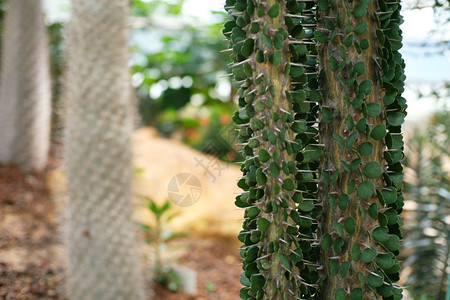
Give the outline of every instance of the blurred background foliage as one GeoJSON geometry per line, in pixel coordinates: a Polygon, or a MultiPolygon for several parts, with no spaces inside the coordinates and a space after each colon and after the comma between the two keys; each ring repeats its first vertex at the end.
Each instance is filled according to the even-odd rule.
{"type": "Polygon", "coordinates": [[[182,15],[184,0],[172,1],[151,1],[135,0],[132,7],[133,15],[133,27],[132,84],[136,88],[138,97],[138,108],[141,118],[142,125],[154,126],[162,135],[178,139],[200,150],[210,149],[212,143],[217,155],[227,160],[236,160],[236,153],[232,148],[232,141],[227,133],[232,114],[236,108],[231,91],[231,84],[226,74],[229,55],[221,52],[226,46],[221,31],[226,16],[224,12],[215,12],[216,23],[205,23],[201,20],[190,18],[182,15]],[[219,141],[216,137],[222,137],[219,141]]]}
{"type": "Polygon", "coordinates": [[[447,109],[440,112],[435,113],[425,125],[415,130],[407,139],[404,163],[406,176],[405,187],[407,202],[404,215],[404,250],[402,254],[403,264],[403,275],[406,280],[405,284],[416,299],[445,299],[445,292],[447,287],[448,265],[450,253],[450,113],[447,109]]]}
{"type": "MultiPolygon", "coordinates": [[[[195,148],[231,161],[240,159],[233,141],[234,126],[230,125],[232,115],[237,107],[233,100],[234,96],[228,74],[229,54],[220,51],[227,47],[221,32],[226,16],[224,12],[214,12],[214,21],[201,20],[183,15],[184,0],[131,0],[132,12],[131,61],[132,85],[136,92],[136,104],[140,126],[153,126],[164,136],[179,140],[195,148]]],[[[407,86],[420,98],[424,98],[423,106],[434,106],[438,104],[443,108],[433,114],[427,121],[423,120],[406,135],[405,179],[406,201],[404,220],[403,280],[412,299],[444,299],[448,284],[450,244],[450,116],[449,108],[450,84],[448,78],[430,88],[415,84],[407,86]]],[[[443,55],[449,52],[448,33],[445,29],[450,22],[450,0],[411,0],[404,3],[406,10],[433,8],[435,17],[435,28],[430,34],[429,42],[413,45],[419,50],[413,52],[419,55],[443,55]]],[[[64,23],[59,22],[48,22],[50,45],[54,111],[53,126],[54,139],[59,141],[61,134],[61,87],[63,83],[64,61],[64,23]]],[[[0,30],[2,29],[5,0],[0,0],[0,30]]]]}

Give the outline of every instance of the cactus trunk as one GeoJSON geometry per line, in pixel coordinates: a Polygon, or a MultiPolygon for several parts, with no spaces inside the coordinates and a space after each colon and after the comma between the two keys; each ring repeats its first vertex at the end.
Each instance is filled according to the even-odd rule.
{"type": "Polygon", "coordinates": [[[51,90],[48,41],[46,27],[41,7],[41,0],[9,0],[7,4],[2,42],[2,64],[0,95],[0,163],[14,163],[24,169],[41,169],[46,166],[50,141],[51,90]]]}
{"type": "Polygon", "coordinates": [[[311,12],[312,5],[298,5],[296,1],[238,1],[227,8],[231,19],[225,26],[224,34],[230,38],[234,62],[232,69],[237,83],[240,109],[232,119],[239,125],[240,141],[244,144],[243,151],[247,158],[242,167],[245,176],[237,184],[246,191],[236,199],[236,205],[246,208],[243,229],[238,238],[244,243],[240,251],[244,261],[241,282],[245,285],[240,294],[243,299],[296,299],[314,295],[318,280],[317,259],[318,242],[314,233],[317,226],[315,218],[318,214],[315,179],[321,150],[316,141],[316,119],[318,94],[315,90],[316,76],[315,46],[310,40],[312,30],[299,27],[294,18],[286,19],[286,15],[304,11],[308,22],[314,23],[314,16],[311,12]],[[291,34],[299,37],[288,39],[291,34]]]}
{"type": "Polygon", "coordinates": [[[325,37],[318,47],[321,76],[318,84],[322,87],[322,116],[320,134],[321,142],[327,146],[320,167],[326,177],[338,173],[335,181],[321,180],[319,188],[320,199],[324,208],[319,233],[322,238],[322,264],[326,275],[320,290],[319,299],[345,299],[349,295],[354,299],[384,298],[389,299],[401,299],[401,288],[393,284],[398,280],[399,263],[394,257],[399,253],[401,236],[400,227],[402,223],[398,215],[403,207],[402,188],[402,168],[399,161],[403,156],[402,151],[403,144],[399,126],[403,123],[405,104],[400,95],[403,90],[403,61],[397,51],[400,45],[400,32],[398,25],[401,19],[398,4],[372,1],[351,2],[336,0],[319,2],[318,26],[325,37]]]}
{"type": "Polygon", "coordinates": [[[247,158],[242,167],[245,176],[237,183],[245,192],[236,198],[236,205],[246,209],[243,230],[239,237],[244,244],[241,251],[244,261],[241,281],[244,286],[240,296],[245,299],[338,299],[401,298],[401,288],[394,284],[398,279],[399,264],[395,257],[400,249],[402,197],[402,170],[403,144],[401,131],[406,105],[402,96],[404,63],[398,51],[401,46],[399,4],[395,2],[375,1],[348,2],[339,0],[300,1],[262,0],[228,0],[226,4],[229,20],[225,25],[224,34],[229,38],[234,62],[232,66],[240,107],[233,119],[238,124],[242,149],[247,158]]]}
{"type": "Polygon", "coordinates": [[[127,33],[129,0],[72,0],[73,10],[72,19],[68,29],[68,65],[66,87],[67,107],[66,144],[66,157],[68,188],[70,200],[68,206],[68,240],[70,265],[68,278],[70,299],[144,299],[143,288],[135,237],[135,229],[132,219],[132,198],[131,194],[132,168],[131,150],[132,118],[128,64],[127,33]]]}

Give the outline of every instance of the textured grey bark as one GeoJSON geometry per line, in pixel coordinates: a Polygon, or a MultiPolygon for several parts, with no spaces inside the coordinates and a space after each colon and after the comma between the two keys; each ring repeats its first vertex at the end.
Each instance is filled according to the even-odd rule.
{"type": "Polygon", "coordinates": [[[51,107],[51,84],[50,79],[48,41],[40,0],[11,0],[7,2],[2,41],[2,66],[0,90],[0,163],[14,163],[25,169],[40,169],[46,166],[49,146],[51,107]]]}
{"type": "Polygon", "coordinates": [[[127,35],[128,0],[73,0],[73,16],[67,32],[68,44],[68,58],[66,84],[66,160],[68,187],[70,199],[68,209],[69,283],[69,299],[143,299],[142,273],[140,269],[132,219],[131,181],[132,177],[131,143],[132,127],[132,112],[129,83],[127,35]]]}

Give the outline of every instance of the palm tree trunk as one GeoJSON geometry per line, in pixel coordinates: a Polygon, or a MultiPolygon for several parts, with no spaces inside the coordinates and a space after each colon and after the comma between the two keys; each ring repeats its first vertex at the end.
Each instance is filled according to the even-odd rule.
{"type": "Polygon", "coordinates": [[[67,111],[66,154],[67,173],[70,201],[68,209],[68,238],[70,265],[69,276],[69,299],[143,299],[143,290],[141,270],[139,265],[132,214],[131,190],[132,174],[131,140],[132,130],[132,112],[128,69],[127,26],[129,7],[129,1],[125,0],[72,0],[73,16],[68,28],[68,66],[66,82],[67,111]]]}

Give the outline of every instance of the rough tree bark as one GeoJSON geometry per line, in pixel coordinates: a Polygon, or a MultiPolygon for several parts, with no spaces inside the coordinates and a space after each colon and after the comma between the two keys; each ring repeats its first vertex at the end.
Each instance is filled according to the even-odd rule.
{"type": "Polygon", "coordinates": [[[7,2],[2,41],[0,100],[0,163],[13,163],[25,169],[42,169],[46,165],[50,141],[51,91],[51,86],[49,66],[49,56],[47,32],[40,0],[13,0],[7,2]]]}
{"type": "Polygon", "coordinates": [[[131,183],[132,179],[131,141],[132,129],[132,110],[129,81],[127,35],[129,0],[72,0],[73,14],[68,30],[68,56],[66,86],[66,158],[68,186],[70,199],[68,207],[68,239],[70,264],[69,273],[69,299],[143,299],[143,282],[138,259],[132,215],[131,183]]]}

